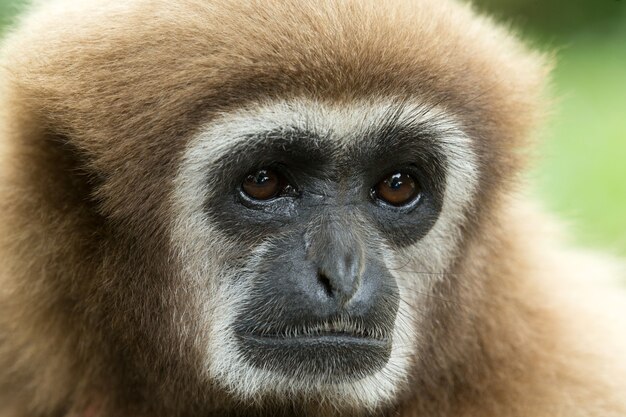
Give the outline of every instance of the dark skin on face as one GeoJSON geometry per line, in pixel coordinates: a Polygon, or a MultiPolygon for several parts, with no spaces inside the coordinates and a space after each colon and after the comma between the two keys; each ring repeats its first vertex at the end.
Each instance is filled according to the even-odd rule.
{"type": "Polygon", "coordinates": [[[336,137],[296,128],[260,132],[241,140],[217,161],[220,169],[212,173],[212,195],[206,202],[207,213],[221,230],[251,252],[263,241],[269,246],[251,273],[245,271],[232,278],[246,285],[252,296],[238,306],[233,328],[239,352],[250,366],[299,379],[305,374],[324,384],[363,378],[383,369],[390,358],[394,325],[398,308],[398,288],[395,277],[387,268],[384,253],[414,244],[430,230],[439,215],[445,186],[445,159],[439,150],[437,133],[425,123],[418,126],[398,125],[393,117],[389,122],[369,131],[358,145],[341,147],[336,137]]]}

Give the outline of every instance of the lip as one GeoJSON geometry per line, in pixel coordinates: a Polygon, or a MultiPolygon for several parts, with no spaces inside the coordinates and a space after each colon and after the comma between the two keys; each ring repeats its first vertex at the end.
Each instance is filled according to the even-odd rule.
{"type": "Polygon", "coordinates": [[[388,360],[391,352],[391,338],[373,337],[367,334],[342,331],[316,331],[296,334],[241,332],[236,333],[239,343],[240,352],[255,367],[275,372],[290,378],[300,379],[304,374],[326,383],[357,379],[370,375],[384,367],[388,360]]]}
{"type": "Polygon", "coordinates": [[[241,334],[240,337],[254,343],[263,344],[269,346],[290,346],[295,347],[300,346],[304,347],[307,346],[314,347],[316,344],[322,347],[326,345],[340,346],[359,346],[385,349],[389,344],[388,338],[376,338],[345,332],[340,332],[330,331],[328,332],[318,332],[314,334],[291,335],[273,334],[241,334]]]}

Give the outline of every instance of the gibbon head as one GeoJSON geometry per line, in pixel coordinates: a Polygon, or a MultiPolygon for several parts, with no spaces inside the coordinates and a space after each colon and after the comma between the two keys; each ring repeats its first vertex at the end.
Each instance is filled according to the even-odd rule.
{"type": "Polygon", "coordinates": [[[435,281],[448,269],[459,248],[464,215],[476,193],[479,177],[478,157],[458,118],[439,106],[405,98],[361,98],[342,103],[304,97],[287,99],[261,99],[215,117],[194,134],[184,151],[172,190],[172,247],[178,250],[185,277],[203,290],[194,296],[206,328],[206,368],[210,376],[246,398],[271,392],[286,396],[331,397],[334,404],[349,399],[369,407],[391,397],[405,382],[420,343],[421,306],[435,281]]]}
{"type": "Polygon", "coordinates": [[[521,149],[536,118],[535,104],[544,78],[543,64],[503,32],[459,3],[440,0],[406,1],[137,1],[101,4],[56,1],[33,12],[6,45],[5,56],[12,74],[6,96],[20,118],[15,136],[37,137],[34,147],[46,146],[62,156],[40,164],[60,191],[53,196],[43,185],[31,192],[43,195],[50,217],[72,220],[45,232],[84,254],[59,278],[83,314],[74,319],[95,324],[106,351],[138,385],[161,386],[171,383],[179,397],[210,387],[238,400],[326,401],[334,407],[376,408],[403,394],[419,378],[435,380],[464,341],[455,335],[472,314],[472,300],[480,286],[480,258],[467,258],[470,250],[493,233],[499,205],[522,163],[521,149]]]}

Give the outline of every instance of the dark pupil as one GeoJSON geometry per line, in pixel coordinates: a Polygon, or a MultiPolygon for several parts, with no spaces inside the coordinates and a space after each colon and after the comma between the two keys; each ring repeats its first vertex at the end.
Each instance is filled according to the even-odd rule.
{"type": "Polygon", "coordinates": [[[396,173],[391,176],[388,180],[388,184],[391,189],[395,191],[399,190],[402,187],[403,183],[403,179],[402,181],[403,174],[399,173],[396,173]]]}
{"type": "Polygon", "coordinates": [[[253,176],[253,180],[256,185],[263,185],[267,182],[271,180],[266,170],[261,170],[255,175],[257,176],[253,176]]]}

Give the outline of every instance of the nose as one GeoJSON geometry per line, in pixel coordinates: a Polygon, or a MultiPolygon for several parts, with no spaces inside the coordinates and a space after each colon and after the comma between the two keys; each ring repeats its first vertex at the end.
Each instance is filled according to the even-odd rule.
{"type": "Polygon", "coordinates": [[[364,270],[364,253],[358,237],[350,228],[340,222],[330,222],[316,229],[315,233],[310,233],[305,235],[306,256],[317,276],[308,276],[309,280],[316,280],[307,286],[310,292],[309,296],[317,300],[321,308],[336,311],[347,306],[355,296],[361,287],[364,270]]]}
{"type": "Polygon", "coordinates": [[[362,256],[359,252],[359,248],[356,245],[350,248],[336,247],[342,245],[334,245],[334,248],[329,248],[328,252],[317,261],[317,281],[327,299],[327,302],[334,303],[339,307],[344,306],[351,300],[360,285],[362,269],[362,256]]]}

